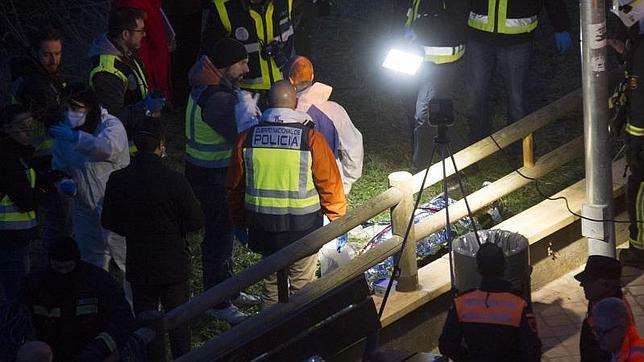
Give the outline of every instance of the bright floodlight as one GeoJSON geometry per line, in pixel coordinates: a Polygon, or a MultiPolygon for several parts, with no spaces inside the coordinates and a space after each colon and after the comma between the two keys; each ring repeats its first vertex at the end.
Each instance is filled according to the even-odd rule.
{"type": "Polygon", "coordinates": [[[382,65],[385,68],[411,75],[415,74],[420,67],[422,63],[423,59],[421,56],[411,53],[395,49],[391,49],[387,55],[382,65]]]}

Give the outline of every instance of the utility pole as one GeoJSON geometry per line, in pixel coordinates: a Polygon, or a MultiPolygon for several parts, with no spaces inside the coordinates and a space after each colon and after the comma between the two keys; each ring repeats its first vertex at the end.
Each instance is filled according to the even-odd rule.
{"type": "MultiPolygon", "coordinates": [[[[614,215],[612,184],[612,164],[608,128],[608,80],[606,68],[606,48],[607,42],[605,0],[579,0],[580,5],[582,48],[582,79],[585,157],[586,189],[586,201],[582,208],[582,216],[597,220],[614,220],[614,215]]],[[[582,219],[582,235],[588,238],[588,255],[602,255],[616,258],[614,222],[604,221],[593,221],[582,219]]]]}

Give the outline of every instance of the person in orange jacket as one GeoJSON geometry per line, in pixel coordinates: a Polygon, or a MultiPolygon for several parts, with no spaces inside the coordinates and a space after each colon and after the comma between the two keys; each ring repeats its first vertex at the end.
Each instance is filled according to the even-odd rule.
{"type": "MultiPolygon", "coordinates": [[[[262,255],[267,256],[321,227],[324,214],[332,221],[344,215],[347,207],[340,174],[334,156],[322,134],[305,124],[294,120],[300,112],[302,117],[309,117],[306,113],[296,111],[296,89],[286,80],[275,82],[269,93],[269,111],[273,116],[241,133],[236,140],[228,170],[225,187],[235,236],[242,243],[248,243],[250,249],[262,255]]],[[[291,291],[299,290],[314,279],[317,260],[315,253],[295,263],[288,268],[288,277],[291,291]]],[[[267,305],[277,303],[277,277],[273,274],[264,280],[263,303],[267,305]]]]}
{"type": "Polygon", "coordinates": [[[637,329],[632,320],[631,314],[627,305],[622,299],[613,297],[606,298],[599,302],[593,307],[592,312],[593,317],[592,324],[592,329],[601,349],[610,354],[610,362],[644,362],[644,339],[639,336],[637,329]]]}
{"type": "Polygon", "coordinates": [[[481,245],[476,255],[478,270],[482,278],[479,288],[461,294],[455,298],[447,316],[439,342],[439,349],[442,354],[457,362],[471,361],[484,362],[517,362],[539,362],[541,355],[541,343],[535,327],[529,321],[528,313],[530,309],[526,300],[513,292],[511,283],[503,279],[506,264],[503,250],[495,244],[487,242],[481,245]]]}

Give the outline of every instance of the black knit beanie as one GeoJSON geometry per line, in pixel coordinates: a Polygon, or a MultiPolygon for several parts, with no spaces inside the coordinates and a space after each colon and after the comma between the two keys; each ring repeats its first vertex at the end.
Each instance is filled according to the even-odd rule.
{"type": "Polygon", "coordinates": [[[238,41],[231,38],[223,38],[217,42],[214,46],[207,50],[205,55],[207,55],[215,67],[220,68],[226,68],[248,57],[247,52],[243,44],[238,41]]]}
{"type": "Polygon", "coordinates": [[[64,262],[72,260],[76,262],[80,261],[80,251],[78,246],[76,242],[73,238],[69,237],[58,237],[50,242],[49,251],[49,258],[56,261],[60,262],[64,262]]]}

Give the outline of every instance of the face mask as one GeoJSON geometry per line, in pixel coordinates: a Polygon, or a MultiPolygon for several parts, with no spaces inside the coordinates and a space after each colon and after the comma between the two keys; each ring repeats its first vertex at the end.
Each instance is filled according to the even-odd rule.
{"type": "Polygon", "coordinates": [[[67,122],[72,128],[76,128],[82,126],[85,122],[87,113],[85,112],[71,111],[66,111],[65,114],[65,118],[67,122]]]}

